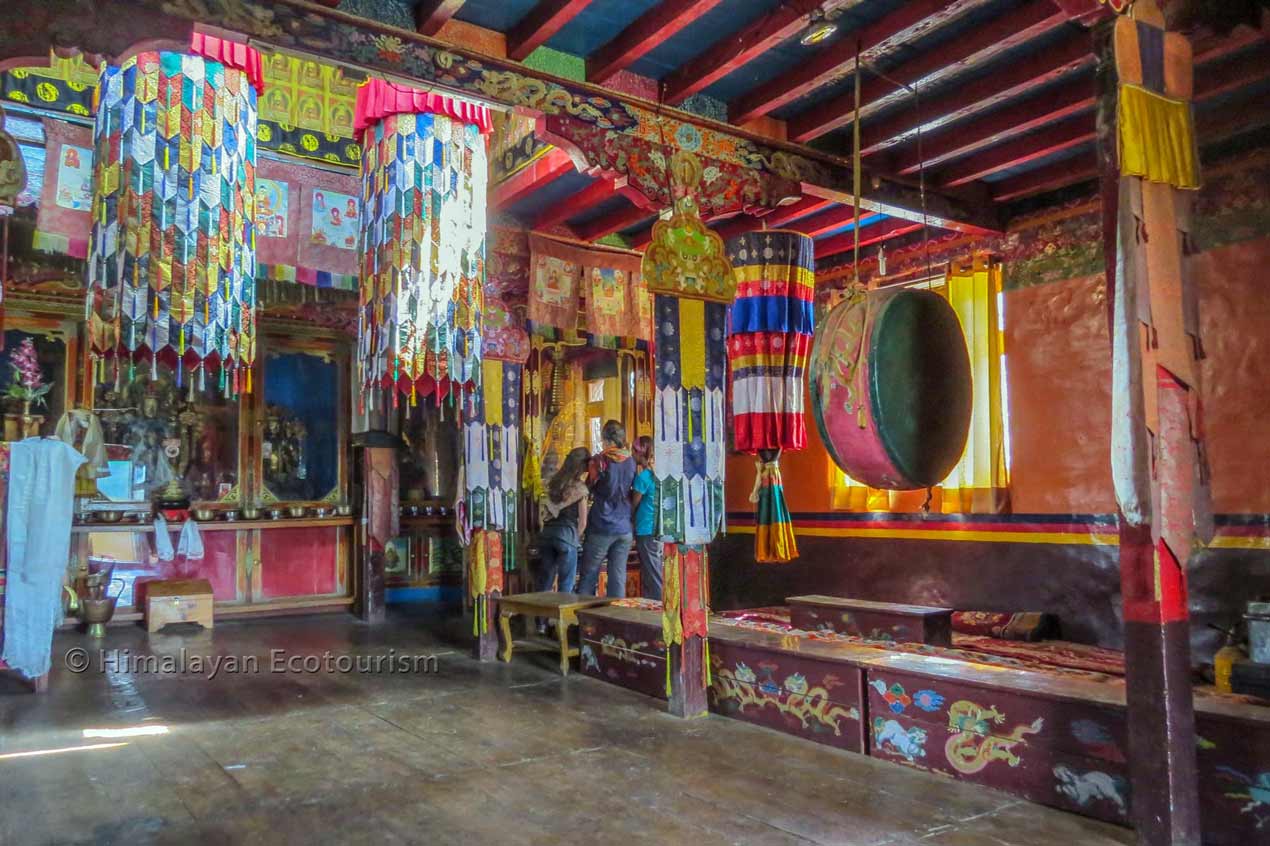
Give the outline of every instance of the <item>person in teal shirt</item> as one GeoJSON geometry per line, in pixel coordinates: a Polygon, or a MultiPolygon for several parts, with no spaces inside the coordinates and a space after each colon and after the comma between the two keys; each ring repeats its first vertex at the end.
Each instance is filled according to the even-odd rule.
{"type": "Polygon", "coordinates": [[[632,503],[634,508],[633,525],[636,546],[641,566],[641,592],[644,597],[661,601],[663,590],[663,568],[661,543],[656,534],[657,485],[653,471],[654,459],[653,439],[643,435],[636,442],[633,456],[636,460],[637,470],[632,490],[632,503]]]}

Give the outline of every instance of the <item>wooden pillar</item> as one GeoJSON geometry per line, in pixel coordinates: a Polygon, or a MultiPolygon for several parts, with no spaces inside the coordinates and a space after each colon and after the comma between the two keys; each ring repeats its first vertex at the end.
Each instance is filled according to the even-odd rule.
{"type": "Polygon", "coordinates": [[[359,574],[357,582],[357,614],[365,623],[378,624],[385,620],[385,568],[384,553],[388,542],[397,536],[399,528],[399,481],[396,449],[392,447],[364,447],[362,451],[363,489],[362,521],[360,535],[361,543],[357,551],[359,574]]]}
{"type": "Polygon", "coordinates": [[[707,693],[705,683],[705,638],[691,634],[682,644],[667,647],[667,659],[670,663],[671,689],[667,708],[672,715],[683,718],[693,718],[706,715],[708,711],[707,693]]]}
{"type": "Polygon", "coordinates": [[[1155,846],[1201,843],[1194,708],[1192,699],[1189,626],[1185,570],[1198,515],[1203,510],[1205,481],[1200,443],[1198,362],[1202,350],[1184,252],[1190,194],[1168,183],[1121,173],[1118,115],[1123,84],[1166,89],[1154,92],[1183,102],[1190,99],[1189,47],[1172,35],[1149,35],[1153,39],[1175,39],[1164,48],[1165,59],[1138,45],[1149,29],[1163,29],[1163,18],[1150,0],[1142,0],[1134,10],[1137,20],[1117,19],[1099,27],[1095,37],[1098,66],[1098,138],[1113,360],[1113,473],[1120,510],[1120,557],[1125,646],[1132,814],[1139,844],[1155,846]]]}
{"type": "Polygon", "coordinates": [[[497,620],[497,599],[500,594],[497,590],[487,595],[485,602],[489,615],[488,624],[483,631],[478,631],[473,641],[472,655],[476,660],[484,662],[496,660],[500,645],[497,620]]]}

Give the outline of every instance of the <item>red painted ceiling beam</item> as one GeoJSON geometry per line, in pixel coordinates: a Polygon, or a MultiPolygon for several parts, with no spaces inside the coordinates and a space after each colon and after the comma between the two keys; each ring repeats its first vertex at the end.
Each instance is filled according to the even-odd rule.
{"type": "Polygon", "coordinates": [[[544,229],[563,223],[612,198],[627,182],[627,177],[620,177],[615,179],[605,178],[598,179],[589,186],[564,200],[545,210],[535,219],[532,229],[544,229]]]}
{"type": "Polygon", "coordinates": [[[983,0],[907,0],[899,8],[875,22],[814,53],[796,68],[773,79],[738,100],[730,111],[731,122],[742,124],[767,114],[849,73],[855,60],[855,45],[860,44],[862,60],[866,62],[924,34],[940,27],[968,9],[980,4],[983,0]]]}
{"type": "MultiPolygon", "coordinates": [[[[922,229],[923,223],[894,218],[890,218],[861,228],[859,244],[862,249],[922,229]]],[[[851,231],[815,242],[815,255],[817,259],[824,258],[853,250],[856,242],[854,232],[851,231]]]]}
{"type": "MultiPolygon", "coordinates": [[[[933,138],[923,138],[922,153],[928,168],[1007,140],[1011,136],[1030,131],[1092,108],[1095,102],[1093,80],[1076,79],[1016,106],[994,112],[968,126],[946,128],[933,138]]],[[[1264,46],[1232,61],[1218,65],[1210,64],[1213,57],[1227,56],[1229,51],[1218,47],[1195,58],[1201,64],[1196,73],[1196,100],[1211,97],[1244,87],[1270,74],[1270,46],[1264,46]]],[[[911,174],[920,169],[921,161],[914,147],[894,160],[888,172],[911,174]]]]}
{"type": "Polygon", "coordinates": [[[417,32],[427,36],[434,36],[463,6],[466,0],[422,0],[415,9],[415,17],[417,32]]]}
{"type": "Polygon", "coordinates": [[[762,222],[747,214],[740,214],[727,219],[712,227],[714,231],[726,240],[736,236],[764,229],[762,222]]]}
{"type": "Polygon", "coordinates": [[[1007,140],[1018,135],[1064,119],[1093,108],[1096,101],[1093,79],[1079,77],[1057,88],[1035,96],[1017,106],[1001,109],[967,125],[947,128],[933,138],[924,138],[920,157],[915,146],[896,158],[889,170],[899,174],[910,174],[918,171],[924,163],[929,168],[1007,140]]]}
{"type": "Polygon", "coordinates": [[[555,148],[494,187],[493,205],[496,210],[506,210],[556,179],[575,169],[573,162],[567,153],[559,148],[555,148]]]}
{"type": "Polygon", "coordinates": [[[1041,167],[1035,170],[992,184],[992,195],[995,202],[1007,202],[1054,190],[1097,178],[1098,172],[1095,152],[1090,151],[1072,158],[1041,167]]]}
{"type": "Polygon", "coordinates": [[[856,219],[852,206],[842,205],[823,213],[791,223],[786,228],[809,235],[814,238],[851,223],[856,219]]]}
{"type": "Polygon", "coordinates": [[[1035,132],[989,149],[959,161],[940,173],[940,184],[948,188],[966,184],[992,174],[1028,163],[1060,151],[1091,142],[1095,137],[1095,123],[1091,115],[1081,115],[1049,128],[1035,132]]]}
{"type": "Polygon", "coordinates": [[[586,241],[594,241],[629,227],[654,215],[652,211],[631,204],[613,211],[585,224],[578,226],[574,230],[579,239],[586,241]]]}
{"type": "MultiPolygon", "coordinates": [[[[1068,17],[1054,6],[1053,0],[1032,0],[1026,4],[976,28],[887,72],[889,79],[916,88],[928,86],[989,60],[1002,52],[1027,42],[1066,23],[1068,17]]],[[[787,128],[789,140],[804,143],[852,122],[854,109],[854,94],[853,90],[820,104],[789,120],[787,128]]],[[[906,90],[878,77],[866,75],[861,92],[861,117],[866,117],[907,96],[906,90]]]]}
{"type": "Polygon", "coordinates": [[[915,138],[918,128],[925,134],[1032,90],[1093,62],[1090,36],[1083,31],[1075,33],[1050,49],[1033,54],[948,92],[945,97],[923,99],[921,116],[908,107],[874,125],[863,126],[861,146],[865,155],[874,154],[893,145],[915,138]]]}
{"type": "Polygon", "coordinates": [[[809,23],[812,12],[824,5],[824,0],[790,0],[742,30],[724,39],[668,76],[664,82],[663,98],[670,104],[678,104],[691,95],[698,93],[729,74],[802,31],[809,23]]]}
{"type": "Polygon", "coordinates": [[[508,57],[521,62],[532,52],[551,38],[590,4],[590,0],[541,0],[531,10],[507,35],[507,49],[508,57]]]}
{"type": "Polygon", "coordinates": [[[628,26],[587,60],[587,81],[602,84],[682,30],[723,0],[663,0],[628,26]]]}
{"type": "Polygon", "coordinates": [[[792,204],[781,206],[772,211],[763,218],[768,228],[779,228],[799,218],[805,217],[825,210],[834,205],[834,201],[818,197],[810,196],[792,204]]]}

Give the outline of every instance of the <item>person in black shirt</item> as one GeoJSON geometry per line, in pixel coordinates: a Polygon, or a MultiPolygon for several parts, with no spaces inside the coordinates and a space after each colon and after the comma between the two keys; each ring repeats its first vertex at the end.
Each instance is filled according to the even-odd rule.
{"type": "Polygon", "coordinates": [[[570,452],[547,486],[546,495],[539,503],[540,531],[538,544],[541,558],[541,566],[536,585],[537,591],[550,591],[554,589],[564,592],[573,592],[576,578],[580,541],[586,529],[588,490],[585,481],[589,456],[587,449],[579,446],[570,452]]]}

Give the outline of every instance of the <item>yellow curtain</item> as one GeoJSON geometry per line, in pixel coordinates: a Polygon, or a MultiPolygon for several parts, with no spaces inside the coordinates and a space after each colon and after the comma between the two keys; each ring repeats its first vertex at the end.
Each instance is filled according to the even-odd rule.
{"type": "MultiPolygon", "coordinates": [[[[977,254],[968,260],[951,264],[942,283],[932,284],[929,289],[946,297],[958,315],[966,337],[973,378],[973,408],[966,449],[959,463],[942,483],[931,491],[930,511],[942,513],[1000,513],[1008,502],[1008,474],[1004,417],[1003,344],[998,308],[1003,276],[1001,265],[986,254],[977,254]]],[[[886,491],[858,484],[835,466],[832,470],[831,508],[844,510],[886,512],[910,512],[920,510],[926,501],[927,491],[886,491]]]]}
{"type": "Polygon", "coordinates": [[[1190,103],[1169,98],[1138,86],[1125,84],[1120,87],[1118,116],[1120,167],[1123,176],[1137,176],[1152,182],[1168,184],[1176,188],[1194,190],[1200,187],[1199,168],[1193,118],[1190,103]]]}

